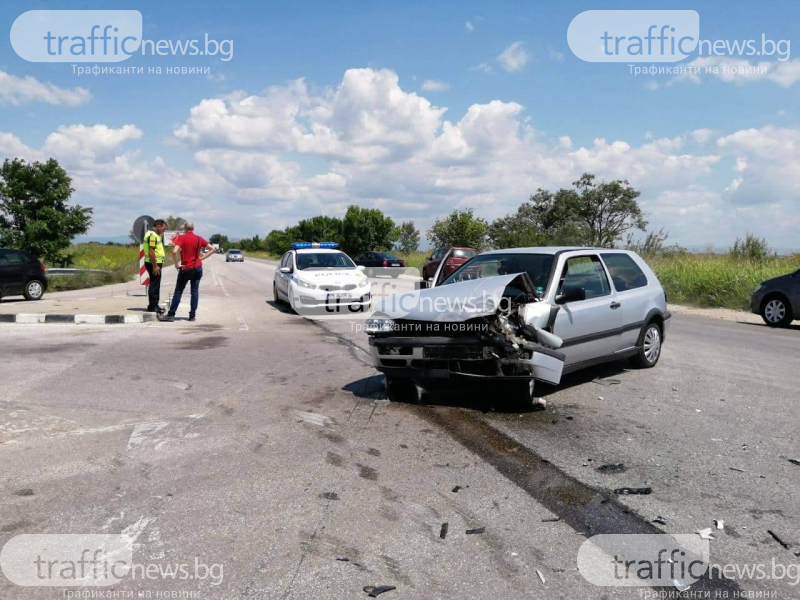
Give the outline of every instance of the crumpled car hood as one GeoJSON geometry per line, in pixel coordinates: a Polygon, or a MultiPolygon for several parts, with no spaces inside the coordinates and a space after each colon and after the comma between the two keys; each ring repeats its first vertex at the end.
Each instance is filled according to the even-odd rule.
{"type": "Polygon", "coordinates": [[[519,279],[517,285],[522,289],[533,293],[533,287],[526,272],[515,274],[489,277],[440,286],[388,297],[381,302],[376,309],[376,316],[381,313],[395,319],[401,318],[410,320],[444,322],[462,322],[478,317],[495,315],[500,304],[503,293],[508,285],[519,279]]]}

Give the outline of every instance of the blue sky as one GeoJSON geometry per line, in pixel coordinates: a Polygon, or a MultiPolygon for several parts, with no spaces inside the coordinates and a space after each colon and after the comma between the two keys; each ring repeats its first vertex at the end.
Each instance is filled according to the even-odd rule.
{"type": "MultiPolygon", "coordinates": [[[[566,187],[584,170],[605,178],[628,177],[639,189],[652,226],[669,229],[672,239],[685,244],[725,246],[747,230],[766,236],[776,246],[797,247],[800,198],[800,125],[797,118],[800,63],[768,64],[769,76],[744,78],[703,75],[695,81],[664,76],[632,76],[626,64],[585,63],[570,52],[566,33],[571,20],[583,10],[619,8],[610,3],[452,2],[233,2],[106,2],[103,8],[136,9],[142,13],[145,39],[232,39],[234,58],[132,56],[123,67],[209,66],[212,75],[76,76],[68,63],[30,63],[17,56],[6,35],[0,41],[0,158],[19,156],[34,160],[56,155],[75,178],[75,201],[95,207],[95,237],[124,235],[138,213],[190,215],[205,231],[220,230],[234,237],[267,232],[316,213],[342,214],[349,203],[380,207],[397,220],[413,219],[423,232],[437,216],[468,206],[490,219],[512,211],[538,187],[566,187]]],[[[800,8],[797,2],[774,2],[756,9],[749,3],[637,3],[637,9],[694,9],[700,14],[700,38],[795,40],[800,8]]],[[[7,28],[27,9],[96,9],[90,2],[4,2],[0,18],[7,28]]],[[[713,66],[731,64],[744,58],[717,57],[713,66]]]]}

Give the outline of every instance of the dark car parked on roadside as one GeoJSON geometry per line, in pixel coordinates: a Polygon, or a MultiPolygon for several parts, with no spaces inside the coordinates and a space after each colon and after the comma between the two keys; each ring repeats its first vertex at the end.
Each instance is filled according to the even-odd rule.
{"type": "Polygon", "coordinates": [[[787,327],[794,319],[800,319],[800,269],[798,271],[762,282],[752,295],[751,304],[752,312],[761,315],[767,325],[774,327],[787,327]]]}
{"type": "Polygon", "coordinates": [[[467,247],[444,247],[435,249],[431,255],[427,258],[422,270],[422,276],[423,280],[428,281],[434,277],[439,266],[444,259],[445,262],[444,273],[444,277],[448,276],[468,260],[477,255],[477,250],[467,247]]]}
{"type": "Polygon", "coordinates": [[[369,278],[382,275],[387,275],[396,278],[405,272],[405,261],[390,253],[386,252],[364,252],[353,259],[357,266],[365,266],[365,272],[369,278]]]}
{"type": "Polygon", "coordinates": [[[45,272],[45,267],[41,262],[25,251],[8,249],[0,249],[0,298],[7,296],[22,295],[28,300],[41,300],[48,286],[48,282],[45,272]]]}

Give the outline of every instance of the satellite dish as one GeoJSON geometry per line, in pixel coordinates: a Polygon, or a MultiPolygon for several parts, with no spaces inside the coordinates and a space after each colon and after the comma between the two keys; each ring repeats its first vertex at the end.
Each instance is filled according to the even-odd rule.
{"type": "Polygon", "coordinates": [[[133,235],[137,242],[142,243],[144,236],[155,220],[152,216],[144,215],[136,219],[133,225],[132,231],[133,235]]]}

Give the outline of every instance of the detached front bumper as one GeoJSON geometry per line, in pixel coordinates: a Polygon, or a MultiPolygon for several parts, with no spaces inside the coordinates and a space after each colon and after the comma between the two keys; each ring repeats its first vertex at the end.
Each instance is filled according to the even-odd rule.
{"type": "Polygon", "coordinates": [[[377,370],[389,376],[412,379],[416,381],[453,380],[473,381],[477,379],[512,380],[538,379],[556,384],[560,381],[565,355],[559,352],[537,345],[528,358],[502,356],[504,351],[490,341],[477,336],[386,337],[370,336],[369,343],[373,363],[377,370]]]}

